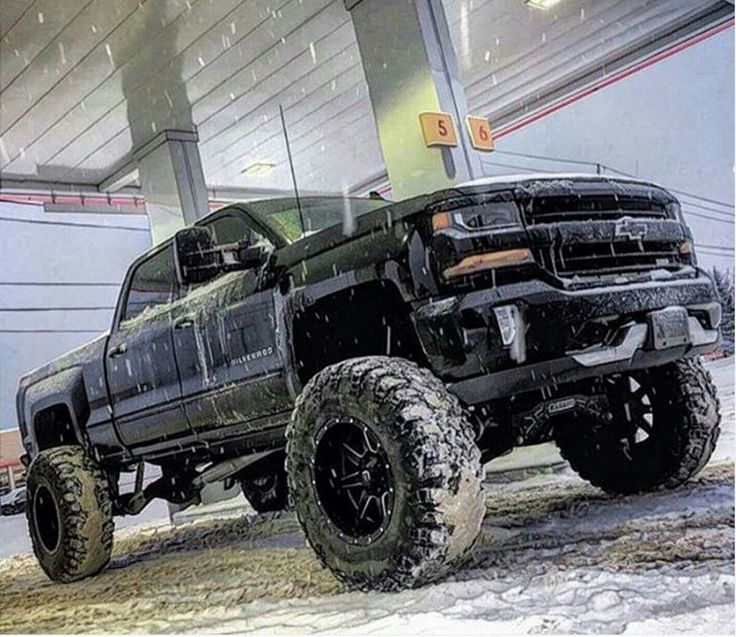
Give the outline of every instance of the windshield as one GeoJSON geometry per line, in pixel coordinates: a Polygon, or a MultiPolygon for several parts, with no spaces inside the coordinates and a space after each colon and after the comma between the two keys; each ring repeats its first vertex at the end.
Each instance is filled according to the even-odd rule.
{"type": "Polygon", "coordinates": [[[265,221],[274,230],[291,242],[333,226],[341,224],[346,235],[351,233],[358,217],[387,206],[390,202],[379,199],[331,197],[307,197],[300,200],[302,214],[304,221],[304,231],[301,224],[299,210],[295,198],[284,199],[253,201],[246,204],[265,221]]]}

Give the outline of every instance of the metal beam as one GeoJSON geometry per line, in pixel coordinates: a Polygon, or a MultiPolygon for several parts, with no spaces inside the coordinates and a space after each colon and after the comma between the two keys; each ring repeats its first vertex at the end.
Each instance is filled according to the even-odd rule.
{"type": "Polygon", "coordinates": [[[383,156],[394,193],[399,199],[446,187],[481,175],[481,169],[477,154],[472,148],[465,126],[467,104],[441,0],[359,0],[346,0],[345,5],[350,11],[358,42],[383,156]],[[418,116],[424,111],[449,113],[455,121],[458,143],[456,147],[426,148],[418,116]]]}
{"type": "Polygon", "coordinates": [[[164,131],[135,151],[133,155],[140,175],[141,186],[146,202],[146,207],[154,243],[159,243],[172,235],[181,228],[192,223],[209,212],[208,198],[197,140],[196,131],[164,131]]]}

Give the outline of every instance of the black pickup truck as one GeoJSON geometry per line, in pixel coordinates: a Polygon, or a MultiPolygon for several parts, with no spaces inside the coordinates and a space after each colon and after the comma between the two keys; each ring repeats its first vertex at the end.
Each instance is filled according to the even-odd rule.
{"type": "Polygon", "coordinates": [[[692,238],[675,197],[655,184],[599,176],[545,175],[482,180],[397,203],[373,199],[310,198],[270,200],[231,205],[210,214],[135,260],[127,273],[109,333],[22,377],[16,399],[28,471],[28,522],[35,552],[45,572],[54,580],[70,581],[99,572],[109,560],[115,515],[136,514],[154,497],[185,505],[197,502],[202,486],[215,481],[238,484],[258,512],[294,507],[311,547],[338,578],[361,589],[395,590],[437,580],[456,566],[474,543],[484,515],[483,464],[517,446],[554,440],[575,471],[606,491],[624,494],[679,485],[701,469],[713,450],[719,430],[719,408],[713,384],[697,357],[717,345],[721,310],[711,279],[697,267],[692,238]],[[161,477],[144,487],[144,462],[161,466],[161,477]],[[123,494],[118,485],[121,472],[135,472],[135,487],[123,494]]]}

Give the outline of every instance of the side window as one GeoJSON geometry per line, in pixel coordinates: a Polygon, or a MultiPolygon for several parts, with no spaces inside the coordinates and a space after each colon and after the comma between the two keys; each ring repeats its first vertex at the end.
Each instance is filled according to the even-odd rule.
{"type": "Polygon", "coordinates": [[[172,245],[164,249],[138,265],[132,277],[122,321],[131,320],[146,310],[172,301],[175,287],[176,277],[174,266],[172,245]]]}
{"type": "Polygon", "coordinates": [[[213,232],[213,237],[216,245],[223,245],[233,243],[240,241],[246,241],[252,246],[262,245],[268,249],[274,249],[273,244],[264,236],[248,224],[247,220],[242,217],[230,214],[215,219],[206,226],[213,232]]]}

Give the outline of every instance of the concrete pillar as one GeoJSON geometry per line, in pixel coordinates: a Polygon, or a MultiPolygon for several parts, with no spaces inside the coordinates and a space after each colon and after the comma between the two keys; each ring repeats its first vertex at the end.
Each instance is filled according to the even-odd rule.
{"type": "Polygon", "coordinates": [[[482,175],[480,161],[470,142],[466,128],[467,102],[459,77],[458,66],[441,0],[345,0],[345,6],[350,11],[356,34],[377,126],[384,160],[395,197],[401,199],[443,188],[482,175]],[[454,119],[459,143],[458,147],[426,148],[419,121],[419,114],[426,111],[450,113],[454,119]]]}
{"type": "Polygon", "coordinates": [[[198,139],[195,132],[166,130],[134,153],[151,227],[153,242],[158,243],[173,235],[178,229],[195,221],[208,213],[208,198],[200,156],[197,143],[198,139]]]}

